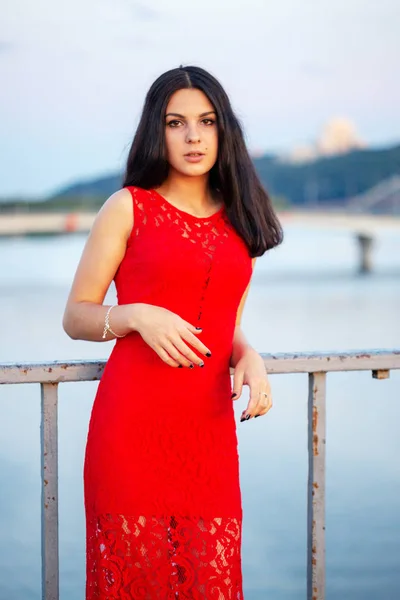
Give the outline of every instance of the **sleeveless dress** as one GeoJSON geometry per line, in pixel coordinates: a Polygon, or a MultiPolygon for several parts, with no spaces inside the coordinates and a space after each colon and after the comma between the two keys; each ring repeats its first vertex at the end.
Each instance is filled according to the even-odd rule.
{"type": "Polygon", "coordinates": [[[213,352],[211,357],[201,356],[205,367],[181,368],[168,366],[136,331],[117,339],[100,380],[90,416],[84,463],[84,493],[86,524],[86,600],[243,600],[241,560],[242,516],[238,448],[233,406],[230,361],[237,308],[252,275],[251,258],[244,242],[230,223],[224,206],[210,217],[200,218],[175,207],[156,191],[128,186],[133,202],[134,224],[127,243],[126,252],[114,278],[119,304],[148,303],[166,308],[203,330],[197,337],[213,352]]]}

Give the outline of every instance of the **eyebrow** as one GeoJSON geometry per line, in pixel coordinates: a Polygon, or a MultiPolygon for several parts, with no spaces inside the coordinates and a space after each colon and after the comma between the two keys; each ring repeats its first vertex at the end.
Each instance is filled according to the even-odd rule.
{"type": "MultiPolygon", "coordinates": [[[[169,116],[175,116],[184,119],[185,117],[185,116],[178,113],[169,113],[165,115],[165,118],[169,116]]],[[[212,114],[216,114],[216,112],[212,110],[213,111],[210,111],[200,114],[199,117],[203,117],[212,114]]]]}

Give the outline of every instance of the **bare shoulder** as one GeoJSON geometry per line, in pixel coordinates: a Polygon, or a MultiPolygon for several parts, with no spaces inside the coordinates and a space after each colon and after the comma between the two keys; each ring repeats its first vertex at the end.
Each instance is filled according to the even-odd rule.
{"type": "Polygon", "coordinates": [[[95,220],[96,226],[107,227],[109,233],[117,232],[127,240],[133,226],[134,216],[132,195],[129,189],[125,188],[121,188],[108,197],[100,209],[95,220]]]}
{"type": "Polygon", "coordinates": [[[109,196],[97,213],[88,236],[75,274],[67,304],[67,308],[72,302],[87,301],[102,303],[108,288],[125,254],[127,244],[133,225],[133,199],[129,189],[123,188],[109,196]]]}
{"type": "Polygon", "coordinates": [[[119,206],[123,208],[130,208],[132,201],[132,194],[129,189],[125,187],[118,190],[109,196],[103,206],[108,205],[119,206]]]}

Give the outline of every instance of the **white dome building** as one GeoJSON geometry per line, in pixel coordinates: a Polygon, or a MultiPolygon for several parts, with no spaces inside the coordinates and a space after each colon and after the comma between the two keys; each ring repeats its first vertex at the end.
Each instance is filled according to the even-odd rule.
{"type": "Polygon", "coordinates": [[[365,147],[365,145],[358,136],[354,125],[349,119],[342,117],[336,117],[327,122],[317,143],[317,153],[321,155],[332,155],[345,153],[353,149],[361,148],[365,147]]]}

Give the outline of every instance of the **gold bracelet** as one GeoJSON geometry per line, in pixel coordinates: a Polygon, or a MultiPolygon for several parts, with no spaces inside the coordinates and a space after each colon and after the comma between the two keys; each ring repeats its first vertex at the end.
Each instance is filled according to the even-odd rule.
{"type": "Polygon", "coordinates": [[[108,308],[105,318],[105,323],[102,338],[105,339],[107,335],[107,331],[108,331],[117,338],[121,338],[125,337],[126,334],[122,335],[119,335],[114,332],[111,328],[109,322],[109,316],[112,309],[113,308],[118,305],[113,305],[108,308]]]}

